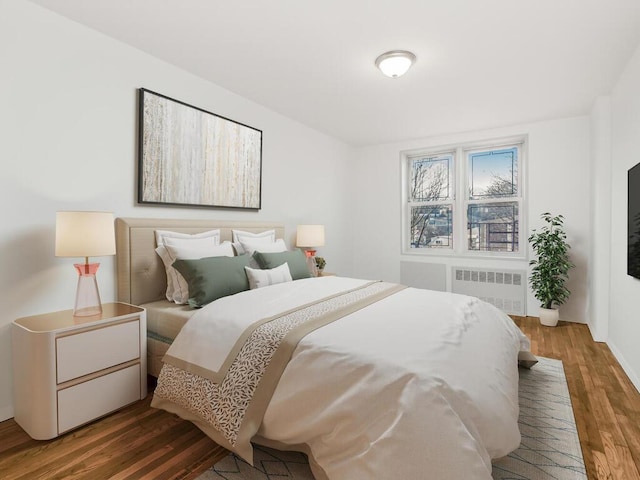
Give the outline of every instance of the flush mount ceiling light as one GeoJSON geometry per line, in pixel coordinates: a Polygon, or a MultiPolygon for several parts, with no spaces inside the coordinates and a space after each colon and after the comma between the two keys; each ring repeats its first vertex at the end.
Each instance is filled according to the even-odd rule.
{"type": "Polygon", "coordinates": [[[412,52],[401,50],[395,50],[384,53],[376,59],[375,64],[381,71],[385,75],[392,78],[396,78],[405,74],[416,60],[416,56],[412,52]]]}

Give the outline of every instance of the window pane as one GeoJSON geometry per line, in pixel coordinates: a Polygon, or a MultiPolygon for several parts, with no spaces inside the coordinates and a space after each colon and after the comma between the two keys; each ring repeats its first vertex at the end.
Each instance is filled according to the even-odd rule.
{"type": "Polygon", "coordinates": [[[451,205],[431,205],[431,206],[411,207],[410,244],[410,248],[445,248],[449,249],[453,247],[452,230],[452,209],[451,205]]]}
{"type": "Polygon", "coordinates": [[[505,252],[518,252],[519,248],[518,241],[519,219],[517,202],[506,202],[502,203],[473,204],[468,206],[467,217],[469,250],[476,251],[505,252]]]}
{"type": "Polygon", "coordinates": [[[447,200],[451,198],[450,187],[450,168],[452,160],[452,155],[443,155],[439,156],[426,158],[411,158],[410,200],[418,202],[427,201],[438,201],[447,200]]]}
{"type": "Polygon", "coordinates": [[[469,199],[492,198],[497,198],[517,195],[518,155],[518,147],[513,147],[487,151],[468,153],[469,163],[469,199]]]}

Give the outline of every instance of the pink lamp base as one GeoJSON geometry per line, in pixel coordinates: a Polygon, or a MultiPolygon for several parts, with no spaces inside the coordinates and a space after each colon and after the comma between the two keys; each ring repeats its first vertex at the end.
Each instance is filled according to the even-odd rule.
{"type": "Polygon", "coordinates": [[[309,269],[310,273],[313,277],[317,277],[318,276],[318,272],[315,260],[316,249],[308,249],[304,251],[306,257],[308,269],[309,269]]]}
{"type": "Polygon", "coordinates": [[[73,264],[79,275],[76,293],[76,297],[73,312],[73,316],[87,316],[98,315],[102,313],[101,303],[96,278],[96,273],[99,267],[99,263],[85,263],[81,264],[73,264]]]}

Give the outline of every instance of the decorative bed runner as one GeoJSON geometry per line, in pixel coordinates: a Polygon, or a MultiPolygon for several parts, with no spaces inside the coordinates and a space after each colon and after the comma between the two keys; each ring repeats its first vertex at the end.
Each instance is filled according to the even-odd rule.
{"type": "Polygon", "coordinates": [[[250,441],[257,431],[272,395],[284,370],[300,340],[313,331],[405,288],[401,285],[382,282],[373,282],[258,322],[240,337],[242,341],[236,345],[220,372],[214,372],[186,362],[173,356],[166,356],[152,403],[154,407],[165,409],[193,422],[218,443],[251,462],[253,453],[250,441]]]}

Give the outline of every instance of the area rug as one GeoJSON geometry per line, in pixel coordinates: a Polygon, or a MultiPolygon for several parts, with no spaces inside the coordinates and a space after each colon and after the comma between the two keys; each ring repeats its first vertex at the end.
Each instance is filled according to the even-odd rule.
{"type": "MultiPolygon", "coordinates": [[[[530,370],[520,369],[519,395],[520,409],[519,423],[522,439],[520,447],[508,456],[494,463],[493,480],[586,480],[586,474],[562,362],[541,357],[539,363],[530,370]]],[[[195,480],[314,480],[305,455],[297,452],[284,452],[263,447],[255,446],[255,468],[233,454],[226,457],[195,480]]]]}
{"type": "Polygon", "coordinates": [[[561,361],[539,357],[539,362],[530,370],[520,369],[519,394],[519,403],[520,407],[519,424],[522,440],[519,448],[503,459],[494,463],[493,478],[497,480],[583,480],[587,478],[567,384],[561,361]]]}

